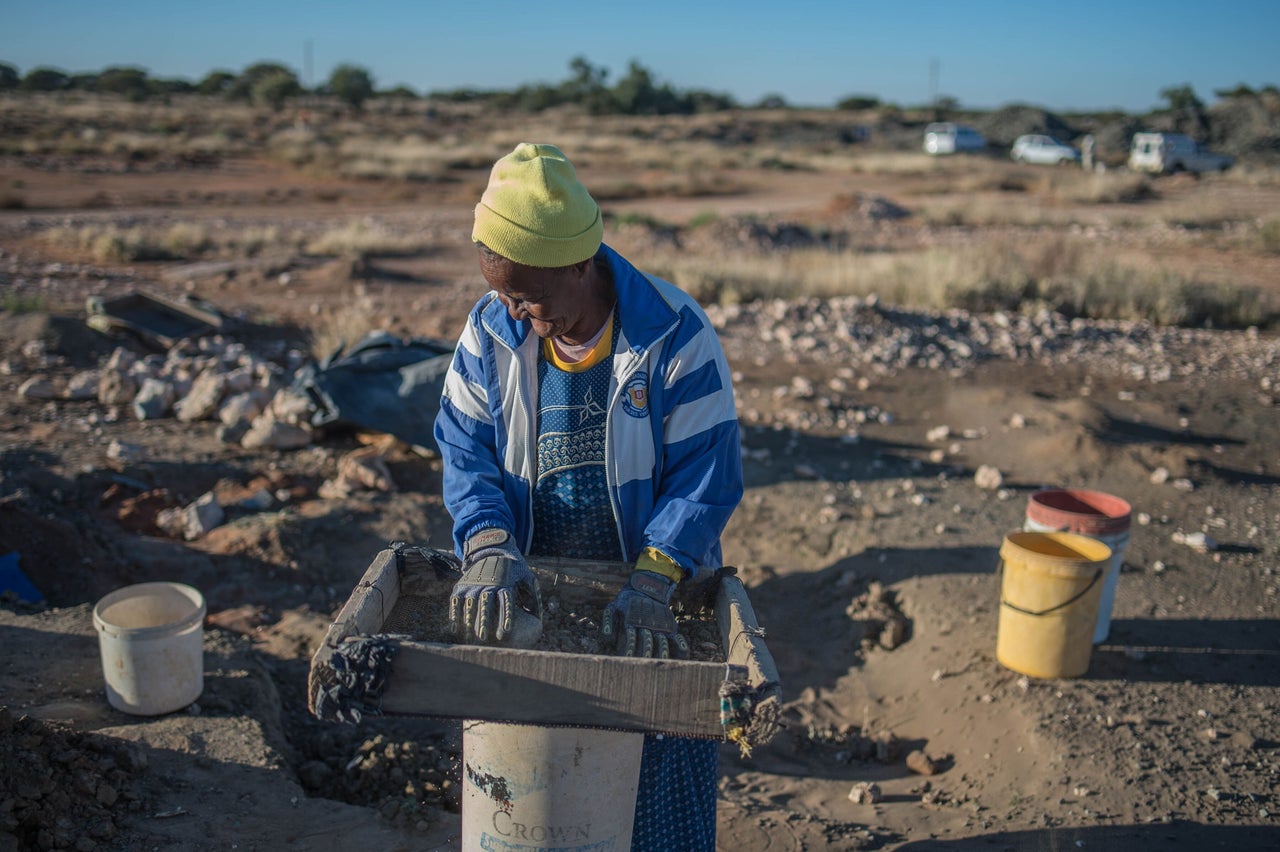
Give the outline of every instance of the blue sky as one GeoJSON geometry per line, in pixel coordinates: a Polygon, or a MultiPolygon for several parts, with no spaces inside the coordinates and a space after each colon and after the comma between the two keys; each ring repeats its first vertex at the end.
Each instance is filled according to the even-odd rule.
{"type": "Polygon", "coordinates": [[[905,105],[926,103],[935,90],[976,108],[1026,102],[1057,110],[1118,107],[1138,112],[1161,104],[1160,89],[1189,82],[1206,103],[1216,88],[1280,84],[1280,4],[1277,0],[1149,1],[1044,0],[1006,4],[984,0],[881,0],[874,2],[799,0],[649,0],[576,2],[353,0],[185,2],[181,0],[4,0],[0,5],[0,59],[25,72],[39,65],[70,71],[96,71],[112,65],[139,65],[155,76],[198,80],[213,69],[240,70],[257,61],[277,61],[295,70],[305,83],[322,82],[335,65],[346,62],[368,68],[380,88],[404,83],[421,92],[462,87],[511,88],[525,82],[559,82],[567,77],[570,58],[580,55],[619,78],[633,58],[677,89],[697,88],[729,93],[745,104],[775,92],[796,105],[829,106],[848,94],[868,94],[905,105]]]}

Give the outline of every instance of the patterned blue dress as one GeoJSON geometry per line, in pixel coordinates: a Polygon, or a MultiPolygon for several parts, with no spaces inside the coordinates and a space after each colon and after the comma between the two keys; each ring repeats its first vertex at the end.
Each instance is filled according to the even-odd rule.
{"type": "MultiPolygon", "coordinates": [[[[534,533],[531,555],[622,561],[624,556],[610,502],[605,465],[605,423],[611,367],[608,356],[583,370],[563,370],[543,357],[539,362],[538,476],[533,495],[534,533]]],[[[632,852],[713,852],[715,844],[718,745],[713,741],[646,733],[644,739],[632,843],[632,852]]],[[[619,327],[615,317],[610,342],[617,339],[619,327]]]]}

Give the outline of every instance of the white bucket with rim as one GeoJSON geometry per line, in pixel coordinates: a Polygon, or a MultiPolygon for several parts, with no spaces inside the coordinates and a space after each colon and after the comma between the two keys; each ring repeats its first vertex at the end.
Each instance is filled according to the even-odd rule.
{"type": "Polygon", "coordinates": [[[207,606],[200,592],[187,585],[170,582],[149,582],[125,587],[105,595],[94,607],[93,620],[99,635],[99,644],[108,701],[116,709],[135,715],[160,715],[185,707],[197,699],[203,690],[203,623],[207,606]]]}
{"type": "Polygon", "coordinates": [[[1131,505],[1123,499],[1104,492],[1081,489],[1050,489],[1035,493],[1029,498],[1023,529],[1030,532],[1047,532],[1062,531],[1080,534],[1096,539],[1111,548],[1112,556],[1104,580],[1093,639],[1095,645],[1107,639],[1125,549],[1130,539],[1131,505]]]}
{"type": "Polygon", "coordinates": [[[564,728],[467,721],[463,730],[462,849],[467,850],[532,850],[560,852],[630,850],[644,734],[588,728],[564,728]]]}

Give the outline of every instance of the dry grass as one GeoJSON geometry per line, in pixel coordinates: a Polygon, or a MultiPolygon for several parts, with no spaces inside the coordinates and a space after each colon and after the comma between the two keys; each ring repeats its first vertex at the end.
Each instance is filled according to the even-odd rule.
{"type": "Polygon", "coordinates": [[[737,303],[765,299],[876,295],[890,304],[935,309],[958,307],[973,310],[1020,310],[1043,305],[1076,316],[1117,319],[1145,319],[1161,324],[1227,327],[1270,326],[1280,317],[1280,305],[1273,296],[1257,289],[1204,278],[1193,271],[1125,261],[1096,253],[1096,246],[1081,240],[1056,237],[1033,242],[995,242],[958,248],[888,253],[830,252],[813,250],[749,257],[700,258],[668,253],[655,258],[654,268],[706,303],[737,303]]]}
{"type": "Polygon", "coordinates": [[[340,227],[331,229],[307,242],[305,249],[308,253],[333,256],[378,255],[411,255],[421,252],[427,245],[420,236],[400,233],[379,222],[364,219],[350,222],[340,227]]]}
{"type": "Polygon", "coordinates": [[[335,172],[342,177],[426,181],[439,181],[448,178],[450,170],[450,160],[447,153],[441,146],[419,136],[412,136],[391,140],[372,137],[360,136],[344,140],[338,148],[335,172]]]}
{"type": "Polygon", "coordinates": [[[1037,180],[1034,187],[1037,195],[1060,202],[1075,204],[1110,204],[1138,202],[1156,198],[1156,191],[1149,176],[1128,172],[1090,173],[1075,169],[1059,168],[1048,172],[1037,180]]]}
{"type": "Polygon", "coordinates": [[[1271,254],[1280,254],[1280,217],[1273,217],[1259,223],[1257,240],[1262,251],[1271,254]]]}
{"type": "Polygon", "coordinates": [[[367,294],[359,295],[354,304],[344,303],[335,307],[315,305],[312,310],[313,319],[309,324],[311,353],[317,359],[324,359],[339,350],[349,348],[372,332],[384,328],[374,320],[381,316],[373,301],[367,294]]]}
{"type": "Polygon", "coordinates": [[[1237,163],[1218,177],[1226,182],[1256,187],[1271,188],[1280,187],[1280,165],[1245,163],[1237,163]]]}
{"type": "Polygon", "coordinates": [[[43,238],[46,243],[60,249],[86,256],[99,263],[125,263],[172,260],[189,260],[210,257],[254,257],[269,249],[300,249],[304,243],[303,235],[295,232],[285,232],[275,226],[248,226],[240,228],[213,228],[201,223],[181,221],[167,224],[144,225],[122,228],[112,225],[85,224],[59,226],[45,232],[43,238]]]}

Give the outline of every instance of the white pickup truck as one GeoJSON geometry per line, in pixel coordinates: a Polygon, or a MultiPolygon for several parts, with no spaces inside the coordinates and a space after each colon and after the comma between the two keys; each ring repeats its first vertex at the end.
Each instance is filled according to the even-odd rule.
{"type": "Polygon", "coordinates": [[[1133,135],[1128,164],[1130,169],[1158,174],[1182,172],[1197,173],[1227,170],[1233,163],[1233,158],[1207,150],[1186,134],[1151,132],[1140,132],[1133,135]]]}

